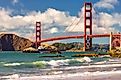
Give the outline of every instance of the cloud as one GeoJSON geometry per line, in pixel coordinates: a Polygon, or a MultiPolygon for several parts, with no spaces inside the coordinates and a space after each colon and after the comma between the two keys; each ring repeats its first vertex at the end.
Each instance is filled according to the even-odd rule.
{"type": "Polygon", "coordinates": [[[58,32],[58,28],[52,28],[50,31],[50,33],[57,33],[58,32]]]}
{"type": "MultiPolygon", "coordinates": [[[[3,9],[5,8],[0,8],[0,32],[7,32],[16,33],[21,36],[33,39],[35,38],[33,37],[35,32],[35,25],[36,21],[41,21],[42,25],[42,30],[43,38],[58,36],[59,36],[60,33],[61,37],[63,34],[67,35],[66,33],[70,34],[70,35],[80,32],[78,33],[83,33],[84,29],[84,26],[83,7],[80,13],[80,18],[76,16],[70,16],[68,12],[60,11],[55,9],[49,8],[44,12],[38,11],[32,11],[23,16],[19,15],[13,16],[11,16],[12,12],[9,10],[3,9]],[[59,33],[58,34],[55,35],[55,33],[59,33]]],[[[117,13],[113,14],[103,13],[98,13],[97,15],[93,9],[93,14],[96,16],[93,16],[93,33],[108,33],[112,31],[115,32],[117,31],[114,25],[117,24],[120,26],[121,26],[121,14],[117,13]],[[98,18],[98,22],[97,20],[98,18]]]]}
{"type": "Polygon", "coordinates": [[[114,9],[114,7],[118,2],[118,0],[101,0],[95,4],[94,3],[94,7],[100,8],[113,9],[114,9]]]}
{"type": "Polygon", "coordinates": [[[27,37],[28,37],[28,34],[34,34],[35,29],[35,25],[36,21],[40,21],[42,22],[42,26],[44,35],[52,34],[60,31],[63,32],[67,25],[71,22],[72,22],[73,18],[73,16],[70,16],[68,13],[68,12],[59,11],[54,9],[48,8],[50,9],[46,9],[48,10],[42,13],[39,11],[35,12],[37,11],[33,11],[23,16],[19,15],[13,16],[11,16],[12,13],[7,10],[6,10],[3,8],[1,8],[0,11],[0,32],[15,32],[22,36],[27,37]]]}
{"type": "Polygon", "coordinates": [[[12,3],[15,4],[19,2],[19,0],[12,0],[12,3]]]}

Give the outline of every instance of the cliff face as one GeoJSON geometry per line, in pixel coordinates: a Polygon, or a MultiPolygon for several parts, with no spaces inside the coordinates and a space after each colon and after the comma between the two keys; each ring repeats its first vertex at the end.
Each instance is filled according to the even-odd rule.
{"type": "Polygon", "coordinates": [[[27,48],[32,45],[32,41],[29,40],[18,36],[14,34],[0,34],[0,50],[5,51],[15,51],[22,50],[26,48],[27,48]]]}

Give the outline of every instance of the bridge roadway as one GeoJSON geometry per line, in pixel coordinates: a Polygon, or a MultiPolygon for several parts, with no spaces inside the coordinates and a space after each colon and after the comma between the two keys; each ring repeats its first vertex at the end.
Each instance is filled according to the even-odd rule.
{"type": "MultiPolygon", "coordinates": [[[[73,36],[63,36],[51,38],[41,40],[41,41],[38,42],[42,42],[40,43],[45,42],[46,42],[59,40],[70,39],[75,39],[84,38],[84,35],[75,35],[73,36]]],[[[94,34],[92,35],[87,35],[88,37],[95,38],[108,37],[110,37],[110,34],[94,34]]],[[[121,34],[113,34],[113,36],[121,36],[121,34]]]]}

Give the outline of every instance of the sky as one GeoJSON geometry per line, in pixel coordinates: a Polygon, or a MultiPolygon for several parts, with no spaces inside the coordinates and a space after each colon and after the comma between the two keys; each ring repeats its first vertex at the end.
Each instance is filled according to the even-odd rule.
{"type": "MultiPolygon", "coordinates": [[[[93,4],[93,11],[92,9],[93,15],[93,34],[103,34],[112,32],[117,33],[117,32],[121,32],[121,4],[120,6],[121,2],[120,0],[0,0],[0,33],[14,33],[20,36],[28,38],[34,41],[35,39],[35,25],[36,21],[41,21],[42,25],[42,35],[43,39],[48,38],[60,36],[65,35],[63,36],[70,35],[76,35],[83,34],[84,28],[84,19],[83,15],[84,11],[84,5],[83,7],[84,1],[91,1],[93,4]]],[[[107,43],[109,39],[106,38],[106,39],[93,40],[93,42],[102,43],[107,43]]],[[[81,40],[79,39],[77,40],[73,39],[75,40],[70,40],[62,41],[60,42],[83,41],[81,38],[81,40]]]]}

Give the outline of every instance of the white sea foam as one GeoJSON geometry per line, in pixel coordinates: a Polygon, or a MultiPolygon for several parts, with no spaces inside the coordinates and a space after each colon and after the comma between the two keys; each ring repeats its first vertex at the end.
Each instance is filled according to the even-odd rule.
{"type": "Polygon", "coordinates": [[[96,64],[104,64],[108,62],[106,61],[103,61],[99,62],[94,63],[96,64]]]}
{"type": "Polygon", "coordinates": [[[83,57],[85,58],[81,58],[71,59],[59,60],[58,60],[45,61],[44,63],[45,63],[52,66],[56,66],[69,65],[69,62],[73,61],[84,62],[90,62],[94,60],[92,60],[88,57],[83,57]]]}
{"type": "Polygon", "coordinates": [[[58,75],[56,74],[62,74],[64,72],[62,71],[55,71],[51,73],[58,75]]]}
{"type": "Polygon", "coordinates": [[[83,57],[85,58],[80,58],[70,59],[66,59],[62,60],[64,59],[60,60],[56,60],[44,61],[38,61],[32,62],[28,63],[30,62],[26,63],[28,62],[23,63],[25,62],[15,63],[8,63],[2,64],[6,67],[8,67],[12,66],[10,67],[14,66],[18,66],[26,64],[36,65],[37,64],[49,65],[53,67],[61,66],[65,65],[69,65],[70,62],[75,62],[73,61],[82,62],[91,62],[92,60],[88,57],[83,57]]]}
{"type": "MultiPolygon", "coordinates": [[[[73,69],[77,69],[90,68],[98,68],[111,67],[121,67],[121,64],[107,64],[103,65],[95,65],[83,66],[78,66],[66,67],[62,69],[68,70],[73,69]]],[[[61,69],[61,68],[60,67],[60,69],[61,69]]]]}
{"type": "Polygon", "coordinates": [[[18,66],[22,64],[19,63],[8,63],[4,64],[4,66],[18,66]]]}
{"type": "MultiPolygon", "coordinates": [[[[105,72],[101,72],[97,71],[99,72],[88,72],[80,73],[68,74],[54,75],[50,75],[42,76],[38,77],[40,76],[34,76],[34,79],[38,80],[36,79],[47,80],[58,80],[59,79],[68,80],[66,79],[71,80],[75,80],[76,77],[80,77],[79,78],[78,80],[81,78],[85,80],[85,79],[89,79],[91,77],[100,77],[98,78],[103,77],[105,77],[115,75],[115,74],[120,75],[121,73],[121,71],[115,71],[105,72]]],[[[21,78],[21,80],[23,80],[27,79],[24,77],[24,79],[21,78]]],[[[32,77],[31,78],[32,80],[32,77]]]]}
{"type": "Polygon", "coordinates": [[[114,80],[120,80],[121,78],[120,74],[121,76],[121,71],[106,71],[102,72],[96,71],[98,72],[85,72],[83,73],[79,72],[71,74],[70,73],[68,74],[63,74],[65,73],[61,74],[57,75],[58,74],[52,75],[48,75],[34,76],[35,75],[31,76],[26,76],[20,77],[19,75],[15,74],[10,76],[6,76],[0,77],[0,79],[5,78],[7,78],[7,80],[61,80],[59,79],[64,80],[76,80],[74,79],[79,80],[81,80],[79,79],[84,80],[91,80],[89,79],[93,80],[94,79],[99,80],[97,79],[101,80],[99,79],[103,80],[101,79],[111,80],[111,78],[115,77],[116,76],[117,77],[118,75],[118,78],[114,80]],[[109,77],[110,79],[108,79],[109,77]]]}
{"type": "Polygon", "coordinates": [[[59,66],[64,65],[68,65],[68,61],[70,60],[66,59],[68,60],[52,60],[45,63],[52,66],[59,66]]]}
{"type": "Polygon", "coordinates": [[[0,77],[0,80],[17,80],[21,77],[17,74],[12,74],[14,75],[4,76],[0,77]]]}
{"type": "Polygon", "coordinates": [[[114,59],[109,59],[110,62],[121,62],[121,59],[116,59],[118,58],[114,59]]]}
{"type": "Polygon", "coordinates": [[[87,62],[92,62],[92,60],[88,57],[84,57],[83,60],[87,62]]]}

